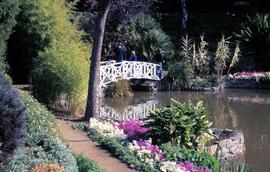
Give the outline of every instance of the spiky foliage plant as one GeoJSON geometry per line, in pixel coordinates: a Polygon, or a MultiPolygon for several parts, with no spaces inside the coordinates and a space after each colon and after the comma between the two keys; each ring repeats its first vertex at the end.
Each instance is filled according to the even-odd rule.
{"type": "Polygon", "coordinates": [[[270,68],[270,49],[269,51],[270,43],[270,18],[269,14],[257,14],[253,16],[247,16],[247,19],[241,24],[241,28],[240,33],[235,35],[240,39],[240,40],[252,50],[253,50],[255,54],[254,58],[257,68],[261,70],[269,70],[270,68]]]}
{"type": "Polygon", "coordinates": [[[237,64],[239,60],[240,52],[239,44],[237,44],[235,48],[233,56],[228,69],[227,74],[227,76],[230,72],[231,68],[235,67],[237,64]]]}
{"type": "Polygon", "coordinates": [[[215,61],[215,65],[216,71],[218,76],[220,76],[222,75],[224,70],[226,67],[226,60],[229,59],[230,51],[228,38],[226,38],[225,39],[224,34],[221,39],[218,43],[216,52],[215,61]]]}

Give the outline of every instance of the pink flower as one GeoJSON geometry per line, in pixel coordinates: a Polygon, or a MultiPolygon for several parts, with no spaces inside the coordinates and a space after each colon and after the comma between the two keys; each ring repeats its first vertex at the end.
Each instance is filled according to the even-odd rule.
{"type": "Polygon", "coordinates": [[[137,119],[129,119],[125,121],[121,121],[118,126],[121,129],[123,129],[124,133],[128,135],[128,139],[130,140],[134,140],[134,139],[136,140],[140,138],[140,136],[148,132],[149,130],[149,129],[142,126],[144,125],[143,121],[141,121],[137,119]]]}

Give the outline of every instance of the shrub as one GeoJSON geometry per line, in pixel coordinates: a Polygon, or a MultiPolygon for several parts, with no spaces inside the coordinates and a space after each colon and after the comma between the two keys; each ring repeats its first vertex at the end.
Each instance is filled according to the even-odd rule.
{"type": "Polygon", "coordinates": [[[59,136],[59,133],[57,127],[56,119],[54,115],[50,112],[42,105],[36,100],[32,97],[28,95],[25,93],[21,92],[20,95],[21,100],[28,110],[26,114],[27,124],[27,132],[30,134],[34,133],[39,129],[43,131],[45,133],[52,136],[59,136]]]}
{"type": "Polygon", "coordinates": [[[269,70],[270,68],[270,53],[269,49],[270,45],[270,19],[269,14],[257,14],[254,16],[247,16],[247,20],[242,23],[240,33],[235,35],[240,39],[240,40],[255,52],[255,61],[256,65],[259,70],[269,70]]]}
{"type": "Polygon", "coordinates": [[[106,89],[105,96],[108,97],[129,97],[133,96],[133,94],[130,86],[130,82],[127,80],[120,80],[115,82],[114,82],[106,89]]]}
{"type": "Polygon", "coordinates": [[[6,46],[6,42],[12,32],[13,27],[15,26],[16,22],[15,18],[19,12],[19,8],[20,2],[19,0],[1,0],[0,3],[0,22],[1,20],[0,27],[0,71],[5,71],[6,69],[5,58],[6,46]]]}
{"type": "Polygon", "coordinates": [[[89,54],[89,47],[84,43],[81,40],[82,33],[78,31],[76,27],[69,20],[69,10],[64,1],[62,0],[25,0],[21,7],[22,11],[19,17],[20,21],[19,26],[25,33],[24,39],[31,43],[29,47],[27,47],[29,54],[27,55],[34,59],[32,76],[33,86],[33,91],[34,95],[38,100],[47,105],[55,104],[61,100],[65,102],[64,110],[68,110],[70,113],[74,113],[79,109],[85,106],[88,78],[88,70],[89,64],[88,60],[89,54]]]}
{"type": "Polygon", "coordinates": [[[191,86],[191,82],[190,82],[193,76],[193,72],[194,72],[191,66],[192,65],[186,65],[185,63],[181,62],[171,62],[169,65],[169,75],[172,79],[174,88],[175,87],[181,87],[181,88],[185,87],[189,87],[191,86]]]}
{"type": "Polygon", "coordinates": [[[14,150],[22,144],[25,133],[26,120],[25,119],[26,108],[25,107],[20,101],[18,93],[13,89],[11,84],[5,79],[1,72],[0,73],[0,132],[0,164],[6,161],[12,153],[13,154],[14,150]]]}
{"type": "Polygon", "coordinates": [[[35,167],[36,165],[41,164],[56,163],[63,167],[66,172],[78,172],[76,161],[64,143],[58,139],[43,133],[40,131],[36,131],[35,133],[29,134],[26,140],[25,146],[17,150],[15,154],[8,165],[7,171],[16,172],[18,171],[25,172],[35,167]]]}
{"type": "Polygon", "coordinates": [[[181,148],[179,146],[175,146],[169,143],[161,145],[161,148],[163,151],[165,158],[171,161],[178,161],[183,162],[181,161],[188,162],[192,162],[196,164],[198,166],[207,168],[212,169],[213,172],[218,172],[219,166],[219,161],[207,153],[200,153],[196,151],[191,149],[181,148]]]}
{"type": "Polygon", "coordinates": [[[85,156],[81,155],[76,155],[75,158],[77,163],[78,169],[79,172],[104,172],[103,170],[99,168],[97,164],[95,162],[88,159],[85,156]]]}
{"type": "Polygon", "coordinates": [[[203,106],[203,102],[198,102],[195,107],[191,102],[187,103],[181,103],[177,101],[173,100],[170,106],[158,108],[150,113],[145,122],[146,126],[150,130],[149,135],[153,140],[153,142],[158,144],[170,142],[176,145],[189,148],[193,148],[197,149],[200,144],[200,138],[203,133],[208,131],[208,130],[211,125],[212,124],[208,122],[205,110],[203,106]]]}
{"type": "Polygon", "coordinates": [[[30,172],[64,172],[63,168],[58,164],[38,164],[40,165],[36,165],[30,172]]]}

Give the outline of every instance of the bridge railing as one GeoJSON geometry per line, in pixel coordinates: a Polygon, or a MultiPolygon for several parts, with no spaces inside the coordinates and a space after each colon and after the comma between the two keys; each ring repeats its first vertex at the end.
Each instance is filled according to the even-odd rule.
{"type": "Polygon", "coordinates": [[[111,61],[101,62],[100,70],[101,74],[100,78],[102,86],[106,85],[109,83],[116,81],[120,79],[128,79],[126,80],[133,79],[141,79],[156,80],[160,80],[160,78],[157,73],[157,70],[161,69],[159,64],[137,61],[125,61],[119,62],[111,61]]]}

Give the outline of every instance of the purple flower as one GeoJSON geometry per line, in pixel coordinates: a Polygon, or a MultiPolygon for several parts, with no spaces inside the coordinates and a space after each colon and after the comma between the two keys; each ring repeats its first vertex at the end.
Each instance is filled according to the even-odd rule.
{"type": "Polygon", "coordinates": [[[141,140],[137,141],[138,146],[143,149],[149,150],[151,153],[152,154],[157,155],[161,158],[159,159],[162,160],[164,159],[164,155],[161,150],[157,145],[153,145],[150,141],[144,140],[141,140]]]}
{"type": "Polygon", "coordinates": [[[205,168],[199,167],[194,164],[191,162],[180,162],[178,165],[180,168],[186,171],[199,172],[210,172],[210,170],[205,168]]]}
{"type": "Polygon", "coordinates": [[[123,129],[124,133],[128,135],[128,139],[131,140],[135,140],[139,139],[139,137],[149,131],[149,129],[142,126],[144,125],[143,121],[141,121],[137,119],[129,119],[125,121],[121,121],[118,126],[121,129],[123,129]]]}

